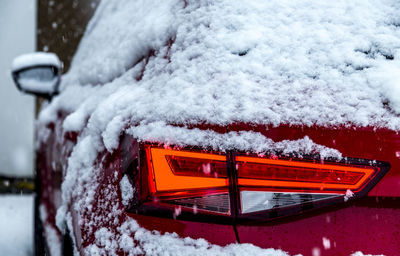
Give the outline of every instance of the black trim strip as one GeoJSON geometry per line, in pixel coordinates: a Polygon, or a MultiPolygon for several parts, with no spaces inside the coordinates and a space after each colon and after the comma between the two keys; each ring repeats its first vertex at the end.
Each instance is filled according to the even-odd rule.
{"type": "Polygon", "coordinates": [[[235,166],[234,159],[235,157],[233,152],[228,152],[227,155],[227,170],[229,182],[229,189],[230,201],[231,215],[234,220],[236,220],[239,214],[240,201],[238,196],[239,196],[238,186],[237,179],[237,172],[235,166]]]}

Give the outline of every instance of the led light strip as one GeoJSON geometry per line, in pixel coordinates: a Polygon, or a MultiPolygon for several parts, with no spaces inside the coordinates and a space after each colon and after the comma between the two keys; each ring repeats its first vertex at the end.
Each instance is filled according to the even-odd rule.
{"type": "Polygon", "coordinates": [[[356,167],[342,165],[322,164],[318,164],[303,162],[282,160],[278,160],[262,158],[238,156],[234,159],[238,162],[242,162],[255,163],[285,168],[304,168],[313,171],[318,172],[318,170],[330,170],[334,171],[358,173],[363,174],[361,178],[354,184],[347,184],[320,182],[294,181],[290,181],[271,179],[237,178],[240,186],[249,186],[272,187],[292,188],[303,189],[313,189],[322,190],[327,189],[332,190],[345,191],[349,189],[356,191],[362,190],[362,188],[372,176],[375,172],[375,168],[371,167],[360,168],[356,167]]]}

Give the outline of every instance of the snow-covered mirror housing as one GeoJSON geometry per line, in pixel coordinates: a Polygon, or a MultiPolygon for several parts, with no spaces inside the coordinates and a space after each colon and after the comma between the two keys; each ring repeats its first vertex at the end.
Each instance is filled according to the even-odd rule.
{"type": "Polygon", "coordinates": [[[58,88],[60,81],[62,68],[62,64],[56,54],[52,53],[38,52],[25,54],[14,59],[12,66],[12,76],[17,87],[22,92],[44,97],[50,98],[58,92],[58,88]]]}

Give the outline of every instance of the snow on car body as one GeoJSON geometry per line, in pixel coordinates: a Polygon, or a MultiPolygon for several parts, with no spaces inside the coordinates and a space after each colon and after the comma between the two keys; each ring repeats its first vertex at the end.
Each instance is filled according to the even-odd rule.
{"type": "Polygon", "coordinates": [[[90,255],[137,254],[251,254],[286,255],[283,251],[262,248],[279,248],[292,254],[318,252],[324,255],[349,254],[359,250],[371,253],[393,254],[400,249],[395,237],[399,229],[400,212],[396,204],[400,195],[399,119],[400,53],[399,4],[395,1],[340,1],[321,3],[313,1],[103,1],[89,24],[69,71],[63,78],[60,94],[41,110],[38,121],[39,163],[41,168],[43,221],[48,230],[70,230],[77,252],[90,255]]]}

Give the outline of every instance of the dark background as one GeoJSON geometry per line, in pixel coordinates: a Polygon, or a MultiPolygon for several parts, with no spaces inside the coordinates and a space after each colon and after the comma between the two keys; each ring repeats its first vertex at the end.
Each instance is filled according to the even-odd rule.
{"type": "MultiPolygon", "coordinates": [[[[70,66],[72,58],[85,31],[87,25],[90,19],[93,15],[100,1],[101,0],[65,0],[61,1],[55,0],[38,0],[37,13],[37,26],[36,49],[38,51],[54,52],[64,64],[63,73],[67,72],[70,66]]],[[[36,103],[35,112],[37,116],[42,100],[43,99],[37,98],[36,103]]]]}
{"type": "Polygon", "coordinates": [[[71,60],[85,29],[88,22],[94,13],[98,5],[100,0],[65,0],[61,1],[57,0],[38,0],[37,29],[37,38],[36,43],[37,51],[46,51],[56,53],[60,59],[64,64],[64,72],[66,72],[69,68],[71,60]]]}

